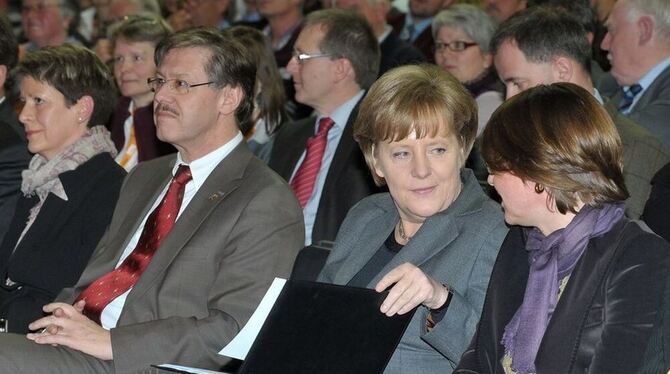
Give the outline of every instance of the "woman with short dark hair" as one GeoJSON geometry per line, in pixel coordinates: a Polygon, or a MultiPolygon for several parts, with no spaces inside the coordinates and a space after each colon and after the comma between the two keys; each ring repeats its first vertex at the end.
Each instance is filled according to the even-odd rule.
{"type": "Polygon", "coordinates": [[[461,373],[634,373],[640,364],[658,310],[668,271],[670,247],[660,238],[624,216],[624,202],[628,195],[622,173],[622,145],[617,131],[609,115],[589,92],[571,83],[559,83],[532,88],[508,100],[494,113],[483,134],[482,153],[490,171],[489,182],[500,194],[507,224],[513,225],[501,249],[492,274],[478,330],[456,371],[461,373]]]}
{"type": "Polygon", "coordinates": [[[58,47],[48,47],[28,54],[17,66],[16,74],[23,106],[19,118],[24,126],[30,152],[35,154],[28,167],[22,174],[21,196],[13,213],[13,219],[0,247],[0,317],[8,321],[8,331],[20,333],[28,332],[28,323],[42,317],[42,306],[52,301],[62,288],[73,285],[78,279],[111,218],[125,172],[113,160],[116,151],[107,131],[103,125],[109,116],[113,103],[113,88],[112,77],[107,67],[93,53],[85,48],[66,44],[58,47]]]}

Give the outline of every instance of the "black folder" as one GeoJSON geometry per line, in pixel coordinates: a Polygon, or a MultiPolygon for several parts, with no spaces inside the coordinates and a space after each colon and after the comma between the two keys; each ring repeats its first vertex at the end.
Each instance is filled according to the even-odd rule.
{"type": "MultiPolygon", "coordinates": [[[[312,374],[316,373],[339,374],[371,374],[383,372],[417,308],[408,313],[387,317],[378,310],[389,292],[378,293],[371,289],[360,288],[297,280],[288,280],[285,284],[237,374],[312,374]]],[[[195,372],[159,367],[163,371],[186,373],[195,372]]]]}
{"type": "Polygon", "coordinates": [[[388,317],[378,311],[388,292],[378,293],[374,290],[306,281],[288,280],[267,318],[238,373],[243,374],[287,373],[300,374],[327,373],[331,374],[344,373],[348,374],[359,373],[371,374],[382,373],[396,348],[416,309],[406,314],[388,317]]]}

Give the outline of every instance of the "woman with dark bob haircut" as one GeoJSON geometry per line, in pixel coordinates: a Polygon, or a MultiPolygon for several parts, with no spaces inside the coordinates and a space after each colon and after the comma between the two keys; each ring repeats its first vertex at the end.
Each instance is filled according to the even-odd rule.
{"type": "Polygon", "coordinates": [[[559,83],[530,89],[508,100],[494,113],[483,134],[483,156],[490,170],[488,181],[500,194],[507,224],[513,225],[501,249],[492,274],[478,330],[456,371],[462,373],[633,373],[640,364],[659,306],[668,271],[670,247],[664,240],[624,216],[624,201],[628,196],[622,173],[622,146],[618,133],[608,114],[590,93],[572,83],[559,83]]]}
{"type": "Polygon", "coordinates": [[[42,317],[42,306],[52,301],[62,288],[73,285],[78,279],[111,218],[125,172],[113,159],[116,150],[104,125],[111,112],[114,92],[111,73],[94,53],[82,47],[67,44],[57,47],[48,47],[28,54],[18,65],[15,72],[23,105],[19,118],[25,129],[29,151],[35,155],[22,175],[22,194],[14,212],[1,212],[14,215],[0,248],[0,318],[5,319],[9,332],[24,333],[28,331],[28,323],[42,317]]]}
{"type": "Polygon", "coordinates": [[[499,206],[485,195],[471,170],[463,168],[477,132],[477,111],[474,99],[454,77],[433,65],[409,66],[392,69],[375,82],[362,103],[354,128],[354,135],[378,184],[386,184],[390,192],[370,196],[360,201],[348,214],[337,235],[334,247],[320,276],[320,281],[390,291],[379,311],[387,315],[403,314],[420,305],[389,363],[384,373],[451,373],[474,333],[484,300],[485,291],[497,252],[507,232],[499,206]]]}

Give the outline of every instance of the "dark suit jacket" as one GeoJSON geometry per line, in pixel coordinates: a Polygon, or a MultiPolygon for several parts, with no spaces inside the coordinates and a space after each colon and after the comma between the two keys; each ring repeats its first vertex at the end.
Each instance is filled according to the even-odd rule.
{"type": "MultiPolygon", "coordinates": [[[[133,123],[138,151],[138,162],[145,161],[165,155],[176,152],[176,150],[171,144],[163,142],[157,138],[153,115],[153,103],[144,107],[135,109],[133,116],[133,123]]],[[[126,120],[130,115],[128,110],[130,102],[130,98],[122,97],[118,100],[108,127],[110,131],[112,139],[118,151],[122,149],[125,143],[124,124],[126,120]]]]}
{"type": "Polygon", "coordinates": [[[76,283],[97,244],[109,224],[125,172],[111,157],[108,152],[93,157],[76,169],[58,175],[69,199],[65,201],[54,195],[48,195],[36,219],[18,246],[14,249],[20,235],[24,229],[31,209],[37,203],[38,198],[21,196],[17,204],[9,230],[0,248],[0,282],[4,283],[6,277],[20,284],[9,291],[0,292],[0,317],[10,320],[9,328],[11,332],[24,333],[28,331],[27,324],[42,316],[42,306],[52,301],[61,290],[76,283]]]}
{"type": "MultiPolygon", "coordinates": [[[[360,148],[353,138],[353,123],[357,115],[359,102],[350,115],[329,168],[320,201],[312,233],[312,242],[317,243],[322,240],[334,241],[340,226],[350,208],[364,197],[382,190],[375,185],[360,148]]],[[[282,126],[276,136],[268,165],[285,179],[289,180],[301,156],[306,148],[307,141],[314,133],[316,117],[312,117],[282,126]]]]}
{"type": "MultiPolygon", "coordinates": [[[[553,373],[634,373],[640,364],[653,324],[657,317],[670,261],[670,246],[659,237],[646,231],[637,223],[624,218],[609,231],[600,237],[591,239],[587,248],[572,272],[543,337],[535,362],[538,374],[553,373]]],[[[455,373],[504,373],[500,361],[505,352],[501,341],[505,327],[520,306],[524,296],[529,270],[524,234],[520,228],[515,226],[510,231],[501,248],[493,270],[479,326],[455,373]]]]}
{"type": "MultiPolygon", "coordinates": [[[[432,34],[432,28],[429,26],[420,33],[414,41],[412,45],[422,52],[427,62],[434,63],[434,40],[432,34]]],[[[388,19],[389,24],[393,27],[393,33],[397,36],[399,36],[404,27],[406,19],[405,13],[400,13],[388,19]]]]}
{"type": "Polygon", "coordinates": [[[384,73],[393,68],[404,65],[421,63],[426,61],[426,59],[420,50],[408,43],[401,40],[398,36],[391,32],[383,41],[380,45],[381,58],[379,70],[379,76],[383,75],[384,73]]]}
{"type": "MultiPolygon", "coordinates": [[[[658,137],[667,148],[670,148],[670,126],[668,126],[668,118],[670,118],[670,66],[662,72],[644,92],[638,101],[627,115],[630,119],[649,130],[653,134],[658,137]]],[[[618,105],[623,97],[623,93],[622,89],[618,89],[612,98],[614,103],[618,105]]]]}
{"type": "Polygon", "coordinates": [[[0,244],[11,221],[16,202],[20,193],[21,180],[21,172],[27,168],[31,156],[28,152],[24,132],[10,103],[5,99],[0,105],[0,244]]]}
{"type": "Polygon", "coordinates": [[[652,230],[667,241],[670,242],[670,163],[668,163],[655,175],[651,183],[652,187],[651,193],[649,199],[646,204],[642,218],[652,230]]]}
{"type": "MultiPolygon", "coordinates": [[[[76,373],[91,372],[136,373],[155,363],[177,363],[188,366],[217,369],[231,360],[217,354],[247,321],[276,275],[287,277],[297,253],[304,243],[303,219],[296,198],[283,181],[248,150],[243,142],[218,164],[182,213],[141,276],[128,295],[116,327],[110,330],[114,361],[102,361],[74,350],[22,343],[12,334],[0,334],[0,345],[5,349],[0,356],[0,368],[16,368],[15,372],[38,373],[40,367],[47,367],[51,372],[76,373]],[[11,340],[17,344],[4,344],[11,340]]],[[[125,180],[109,227],[76,285],[63,290],[56,300],[72,303],[79,293],[99,277],[114,269],[127,244],[146,216],[155,200],[170,180],[175,157],[171,155],[141,163],[132,170],[125,180]]]]}

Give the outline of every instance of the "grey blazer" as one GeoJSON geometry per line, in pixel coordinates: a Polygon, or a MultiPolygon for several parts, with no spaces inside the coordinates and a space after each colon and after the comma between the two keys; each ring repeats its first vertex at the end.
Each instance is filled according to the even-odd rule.
{"type": "Polygon", "coordinates": [[[651,181],[660,168],[670,161],[670,151],[649,131],[618,112],[612,100],[605,100],[605,108],[610,115],[616,127],[622,141],[623,151],[623,161],[624,167],[623,172],[626,186],[630,195],[626,202],[626,215],[632,219],[638,219],[642,213],[651,191],[651,181]]]}
{"type": "MultiPolygon", "coordinates": [[[[658,137],[665,146],[670,148],[670,126],[668,126],[668,120],[670,117],[670,66],[661,73],[645,91],[627,116],[635,122],[646,128],[653,134],[658,137]]],[[[619,103],[623,96],[623,92],[620,88],[612,99],[615,104],[619,103]]]]}
{"type": "MultiPolygon", "coordinates": [[[[217,354],[234,336],[247,321],[275,276],[287,277],[297,254],[304,242],[304,226],[300,207],[292,192],[279,176],[272,172],[248,150],[246,144],[239,144],[213,171],[185,209],[153,258],[150,264],[128,295],[116,328],[110,329],[114,361],[102,361],[76,351],[59,347],[37,345],[16,334],[0,334],[0,367],[7,372],[42,373],[82,373],[86,372],[133,373],[147,369],[151,363],[172,363],[219,370],[229,360],[217,354]]],[[[79,281],[74,287],[65,289],[56,299],[69,303],[93,281],[114,268],[121,254],[158,195],[170,179],[176,156],[170,155],[139,164],[126,178],[108,230],[101,240],[79,281]]]]}
{"type": "MultiPolygon", "coordinates": [[[[419,267],[428,275],[440,282],[449,286],[453,293],[452,300],[444,317],[430,332],[426,332],[425,325],[427,309],[419,308],[404,335],[385,372],[390,373],[451,373],[471,339],[479,319],[490,275],[500,246],[507,232],[500,206],[486,197],[470,169],[465,169],[461,174],[463,189],[457,199],[445,210],[427,219],[412,239],[368,285],[371,289],[388,272],[402,263],[409,262],[419,267]]],[[[350,211],[339,232],[333,249],[319,277],[320,281],[338,284],[347,284],[381,246],[393,230],[399,219],[398,213],[390,194],[382,193],[365,198],[350,211]]]]}

